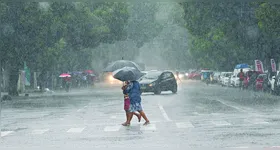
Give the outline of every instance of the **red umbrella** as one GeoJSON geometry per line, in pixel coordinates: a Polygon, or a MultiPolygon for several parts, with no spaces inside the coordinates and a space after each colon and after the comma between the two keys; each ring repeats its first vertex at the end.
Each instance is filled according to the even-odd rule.
{"type": "Polygon", "coordinates": [[[84,72],[89,74],[93,74],[93,71],[91,70],[85,70],[84,72]]]}
{"type": "Polygon", "coordinates": [[[66,73],[64,73],[59,76],[60,77],[71,77],[71,75],[66,73]]]}

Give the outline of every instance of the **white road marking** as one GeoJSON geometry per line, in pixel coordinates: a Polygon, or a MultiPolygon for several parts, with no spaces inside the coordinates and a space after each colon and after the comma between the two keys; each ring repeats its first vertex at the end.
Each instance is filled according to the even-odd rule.
{"type": "Polygon", "coordinates": [[[222,113],[211,113],[211,115],[220,116],[221,115],[225,115],[222,113]]]}
{"type": "Polygon", "coordinates": [[[155,131],[156,129],[156,125],[154,124],[150,124],[148,125],[142,126],[141,125],[140,130],[144,131],[142,130],[147,131],[151,131],[149,130],[155,131]]]}
{"type": "Polygon", "coordinates": [[[115,126],[106,126],[104,129],[105,133],[106,132],[119,131],[121,127],[121,125],[117,125],[115,126]]]}
{"type": "Polygon", "coordinates": [[[191,122],[179,122],[181,123],[176,123],[177,128],[194,128],[194,127],[191,122]]]}
{"type": "Polygon", "coordinates": [[[43,134],[48,131],[50,130],[48,129],[41,129],[37,130],[33,130],[32,133],[33,134],[43,134]]]}
{"type": "Polygon", "coordinates": [[[84,106],[84,108],[87,108],[89,106],[84,106]]]}
{"type": "Polygon", "coordinates": [[[60,118],[60,120],[64,120],[64,118],[60,118]]]}
{"type": "Polygon", "coordinates": [[[246,149],[250,147],[245,146],[241,146],[239,147],[230,147],[233,148],[242,149],[246,149]]]}
{"type": "Polygon", "coordinates": [[[1,133],[1,137],[7,136],[8,135],[14,133],[14,131],[2,131],[1,133]]]}
{"type": "Polygon", "coordinates": [[[231,125],[229,122],[225,121],[221,121],[223,120],[219,121],[212,121],[213,124],[217,126],[227,126],[231,125]]]}
{"type": "Polygon", "coordinates": [[[253,119],[248,121],[251,123],[254,124],[268,124],[270,123],[262,119],[253,119]]]}
{"type": "Polygon", "coordinates": [[[239,107],[231,105],[221,100],[215,99],[214,100],[218,101],[224,105],[230,107],[231,107],[241,112],[247,112],[247,111],[239,107]]]}
{"type": "Polygon", "coordinates": [[[164,106],[158,105],[159,108],[163,116],[166,120],[167,121],[172,121],[168,116],[163,107],[164,106]]]}
{"type": "Polygon", "coordinates": [[[109,117],[112,119],[116,119],[118,117],[114,116],[109,117]]]}
{"type": "Polygon", "coordinates": [[[83,128],[71,128],[66,132],[71,133],[80,133],[85,129],[83,128]]]}
{"type": "Polygon", "coordinates": [[[81,109],[78,109],[77,112],[81,112],[81,109]]]}

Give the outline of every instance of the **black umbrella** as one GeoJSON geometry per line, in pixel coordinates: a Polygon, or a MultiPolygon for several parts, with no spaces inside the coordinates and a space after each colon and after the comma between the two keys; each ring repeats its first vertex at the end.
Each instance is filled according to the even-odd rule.
{"type": "Polygon", "coordinates": [[[124,67],[122,68],[117,70],[113,72],[113,76],[114,78],[119,80],[122,81],[135,81],[142,77],[144,74],[140,71],[137,69],[133,67],[124,67]]]}
{"type": "Polygon", "coordinates": [[[124,67],[133,67],[139,70],[142,69],[138,66],[140,65],[138,65],[134,62],[126,60],[119,60],[114,62],[113,62],[107,66],[104,70],[104,72],[113,72],[124,67]]]}

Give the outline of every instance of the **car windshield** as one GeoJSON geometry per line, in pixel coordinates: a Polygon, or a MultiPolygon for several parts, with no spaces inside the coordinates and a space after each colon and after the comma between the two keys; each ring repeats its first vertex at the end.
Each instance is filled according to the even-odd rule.
{"type": "Polygon", "coordinates": [[[233,74],[230,73],[227,73],[223,76],[228,77],[229,77],[233,74]]]}
{"type": "Polygon", "coordinates": [[[144,79],[157,79],[161,74],[161,72],[148,72],[144,77],[144,79]]]}

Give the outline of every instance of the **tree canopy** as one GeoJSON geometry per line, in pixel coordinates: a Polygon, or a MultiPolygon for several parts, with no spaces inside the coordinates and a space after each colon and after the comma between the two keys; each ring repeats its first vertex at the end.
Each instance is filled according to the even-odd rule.
{"type": "Polygon", "coordinates": [[[104,3],[74,2],[70,3],[60,2],[41,3],[37,2],[0,2],[0,17],[1,21],[0,26],[2,27],[0,48],[1,52],[1,63],[10,66],[10,86],[10,91],[15,91],[19,69],[23,68],[23,63],[27,62],[28,66],[35,71],[43,72],[56,70],[67,71],[78,69],[85,69],[91,67],[92,52],[90,48],[96,47],[101,43],[111,43],[119,40],[126,39],[126,31],[124,29],[129,17],[126,3],[120,3],[108,2],[104,3]]]}
{"type": "Polygon", "coordinates": [[[193,37],[189,40],[191,53],[199,64],[200,67],[211,67],[216,69],[231,70],[235,64],[242,63],[247,63],[252,64],[254,59],[261,59],[266,63],[271,58],[279,59],[279,30],[278,25],[279,19],[279,4],[268,3],[250,2],[187,2],[183,3],[180,3],[184,10],[185,15],[184,18],[186,22],[185,26],[193,37]]]}

